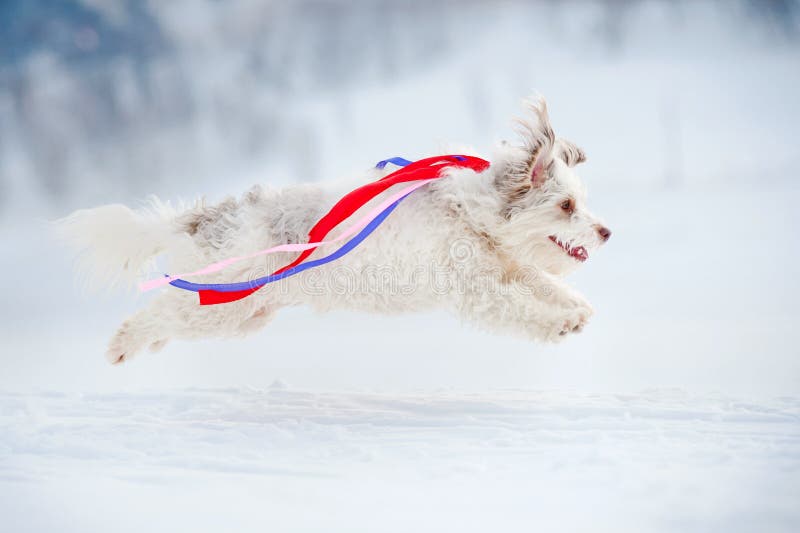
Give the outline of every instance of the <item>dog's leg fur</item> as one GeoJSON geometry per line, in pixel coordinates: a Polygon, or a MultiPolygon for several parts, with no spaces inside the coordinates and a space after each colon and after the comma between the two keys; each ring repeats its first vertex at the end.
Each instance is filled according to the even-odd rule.
{"type": "Polygon", "coordinates": [[[500,290],[471,292],[465,295],[460,315],[465,321],[472,322],[490,331],[503,331],[510,334],[535,340],[557,342],[569,333],[580,331],[593,312],[589,306],[568,298],[562,288],[536,287],[515,281],[501,286],[500,290]],[[556,299],[563,304],[555,308],[548,300],[556,299]]]}
{"type": "Polygon", "coordinates": [[[157,314],[153,313],[153,309],[147,308],[138,312],[123,322],[111,339],[105,356],[111,364],[116,364],[124,362],[143,349],[149,347],[151,351],[157,351],[169,341],[169,332],[164,330],[157,314]]]}
{"type": "Polygon", "coordinates": [[[222,306],[198,306],[195,295],[169,291],[159,295],[145,308],[139,311],[124,321],[112,337],[106,355],[107,359],[113,364],[121,363],[130,359],[146,348],[152,352],[161,349],[171,338],[188,339],[206,338],[210,336],[239,336],[252,333],[264,327],[275,314],[276,307],[267,305],[259,295],[250,296],[251,301],[236,302],[222,306]]]}

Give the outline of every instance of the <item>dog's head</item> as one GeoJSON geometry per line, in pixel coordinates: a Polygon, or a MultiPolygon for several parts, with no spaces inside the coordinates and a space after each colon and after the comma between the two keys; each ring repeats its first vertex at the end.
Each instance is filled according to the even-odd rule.
{"type": "Polygon", "coordinates": [[[499,244],[513,257],[522,264],[532,264],[551,273],[561,275],[568,273],[587,260],[611,235],[610,230],[589,211],[586,202],[586,189],[573,168],[585,160],[585,153],[570,141],[557,139],[550,124],[544,99],[538,98],[525,103],[533,116],[517,121],[523,144],[516,146],[505,144],[493,164],[495,186],[500,196],[503,221],[498,230],[499,244]]]}

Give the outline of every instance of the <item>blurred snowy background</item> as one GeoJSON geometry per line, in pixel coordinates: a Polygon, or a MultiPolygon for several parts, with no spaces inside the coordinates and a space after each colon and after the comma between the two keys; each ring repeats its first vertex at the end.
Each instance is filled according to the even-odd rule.
{"type": "Polygon", "coordinates": [[[791,0],[665,1],[240,0],[222,1],[6,0],[0,4],[0,257],[0,335],[0,529],[11,531],[277,530],[416,531],[428,530],[659,531],[797,531],[800,527],[800,350],[798,262],[800,129],[800,3],[791,0]],[[80,207],[113,202],[137,203],[147,195],[220,198],[259,182],[278,184],[345,177],[390,156],[423,157],[454,141],[487,152],[499,139],[510,138],[520,99],[535,89],[547,96],[556,133],[582,145],[590,159],[581,169],[594,211],[605,217],[615,236],[574,278],[598,312],[585,333],[557,346],[542,346],[474,331],[441,314],[386,318],[341,313],[319,317],[302,308],[282,313],[263,333],[237,341],[170,344],[164,351],[112,369],[101,356],[108,336],[142,296],[86,297],[73,287],[69,258],[52,240],[44,222],[80,207]],[[391,346],[376,352],[374,340],[389,338],[391,346]]]}

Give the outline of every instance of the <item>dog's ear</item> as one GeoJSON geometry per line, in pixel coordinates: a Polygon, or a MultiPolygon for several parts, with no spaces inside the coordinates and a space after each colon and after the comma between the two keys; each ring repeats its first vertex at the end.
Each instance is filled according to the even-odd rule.
{"type": "Polygon", "coordinates": [[[560,158],[570,167],[574,166],[587,160],[584,151],[572,142],[565,139],[558,139],[556,143],[555,150],[556,156],[560,158]]]}
{"type": "Polygon", "coordinates": [[[526,173],[531,187],[539,187],[549,178],[552,170],[555,144],[555,136],[549,119],[545,99],[541,97],[525,100],[526,108],[532,112],[534,120],[517,120],[518,130],[522,138],[527,156],[525,163],[526,173]]]}
{"type": "Polygon", "coordinates": [[[524,144],[513,148],[513,155],[505,161],[506,165],[495,181],[495,186],[505,200],[503,211],[505,217],[509,218],[515,211],[522,209],[531,191],[540,188],[552,175],[554,159],[555,137],[548,116],[544,98],[533,98],[525,101],[526,108],[533,113],[533,117],[516,120],[517,129],[524,144]]]}

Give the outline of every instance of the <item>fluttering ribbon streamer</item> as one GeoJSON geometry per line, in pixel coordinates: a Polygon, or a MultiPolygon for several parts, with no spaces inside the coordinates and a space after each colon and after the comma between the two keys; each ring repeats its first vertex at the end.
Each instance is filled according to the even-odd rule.
{"type": "Polygon", "coordinates": [[[386,200],[372,210],[335,238],[327,241],[308,243],[283,244],[241,256],[232,257],[209,265],[199,270],[173,275],[168,275],[142,282],[138,286],[140,292],[146,292],[169,284],[173,281],[184,277],[205,275],[221,271],[236,263],[274,253],[283,252],[301,252],[341,241],[351,236],[369,224],[369,222],[376,218],[387,208],[412,192],[434,180],[430,179],[421,181],[403,189],[386,200]]]}
{"type": "Polygon", "coordinates": [[[212,305],[236,301],[246,297],[267,284],[338,259],[355,248],[386,219],[402,200],[427,183],[441,177],[442,167],[469,168],[479,172],[488,168],[489,162],[477,157],[458,155],[446,155],[428,158],[413,162],[397,157],[378,162],[377,168],[383,168],[389,163],[404,167],[378,180],[355,189],[339,200],[327,214],[320,219],[310,231],[307,244],[281,245],[245,256],[233,258],[213,264],[199,271],[180,276],[197,275],[218,271],[238,261],[280,251],[302,251],[295,260],[267,276],[245,282],[214,284],[198,284],[168,276],[160,280],[143,283],[144,291],[166,283],[182,289],[198,292],[201,305],[212,305]],[[372,199],[393,185],[410,181],[420,182],[399,192],[382,203],[336,238],[328,242],[322,241],[328,233],[372,199]],[[313,261],[303,262],[317,247],[344,239],[360,229],[359,233],[335,252],[327,256],[313,261]]]}
{"type": "Polygon", "coordinates": [[[380,225],[399,204],[401,200],[408,196],[409,193],[390,205],[369,222],[358,234],[335,252],[320,259],[304,262],[298,265],[275,274],[244,282],[213,284],[201,284],[189,282],[180,279],[170,282],[173,286],[183,289],[198,292],[204,291],[233,292],[245,291],[255,288],[259,288],[268,283],[274,282],[296,274],[305,270],[331,262],[341,257],[353,249],[380,225]]]}

